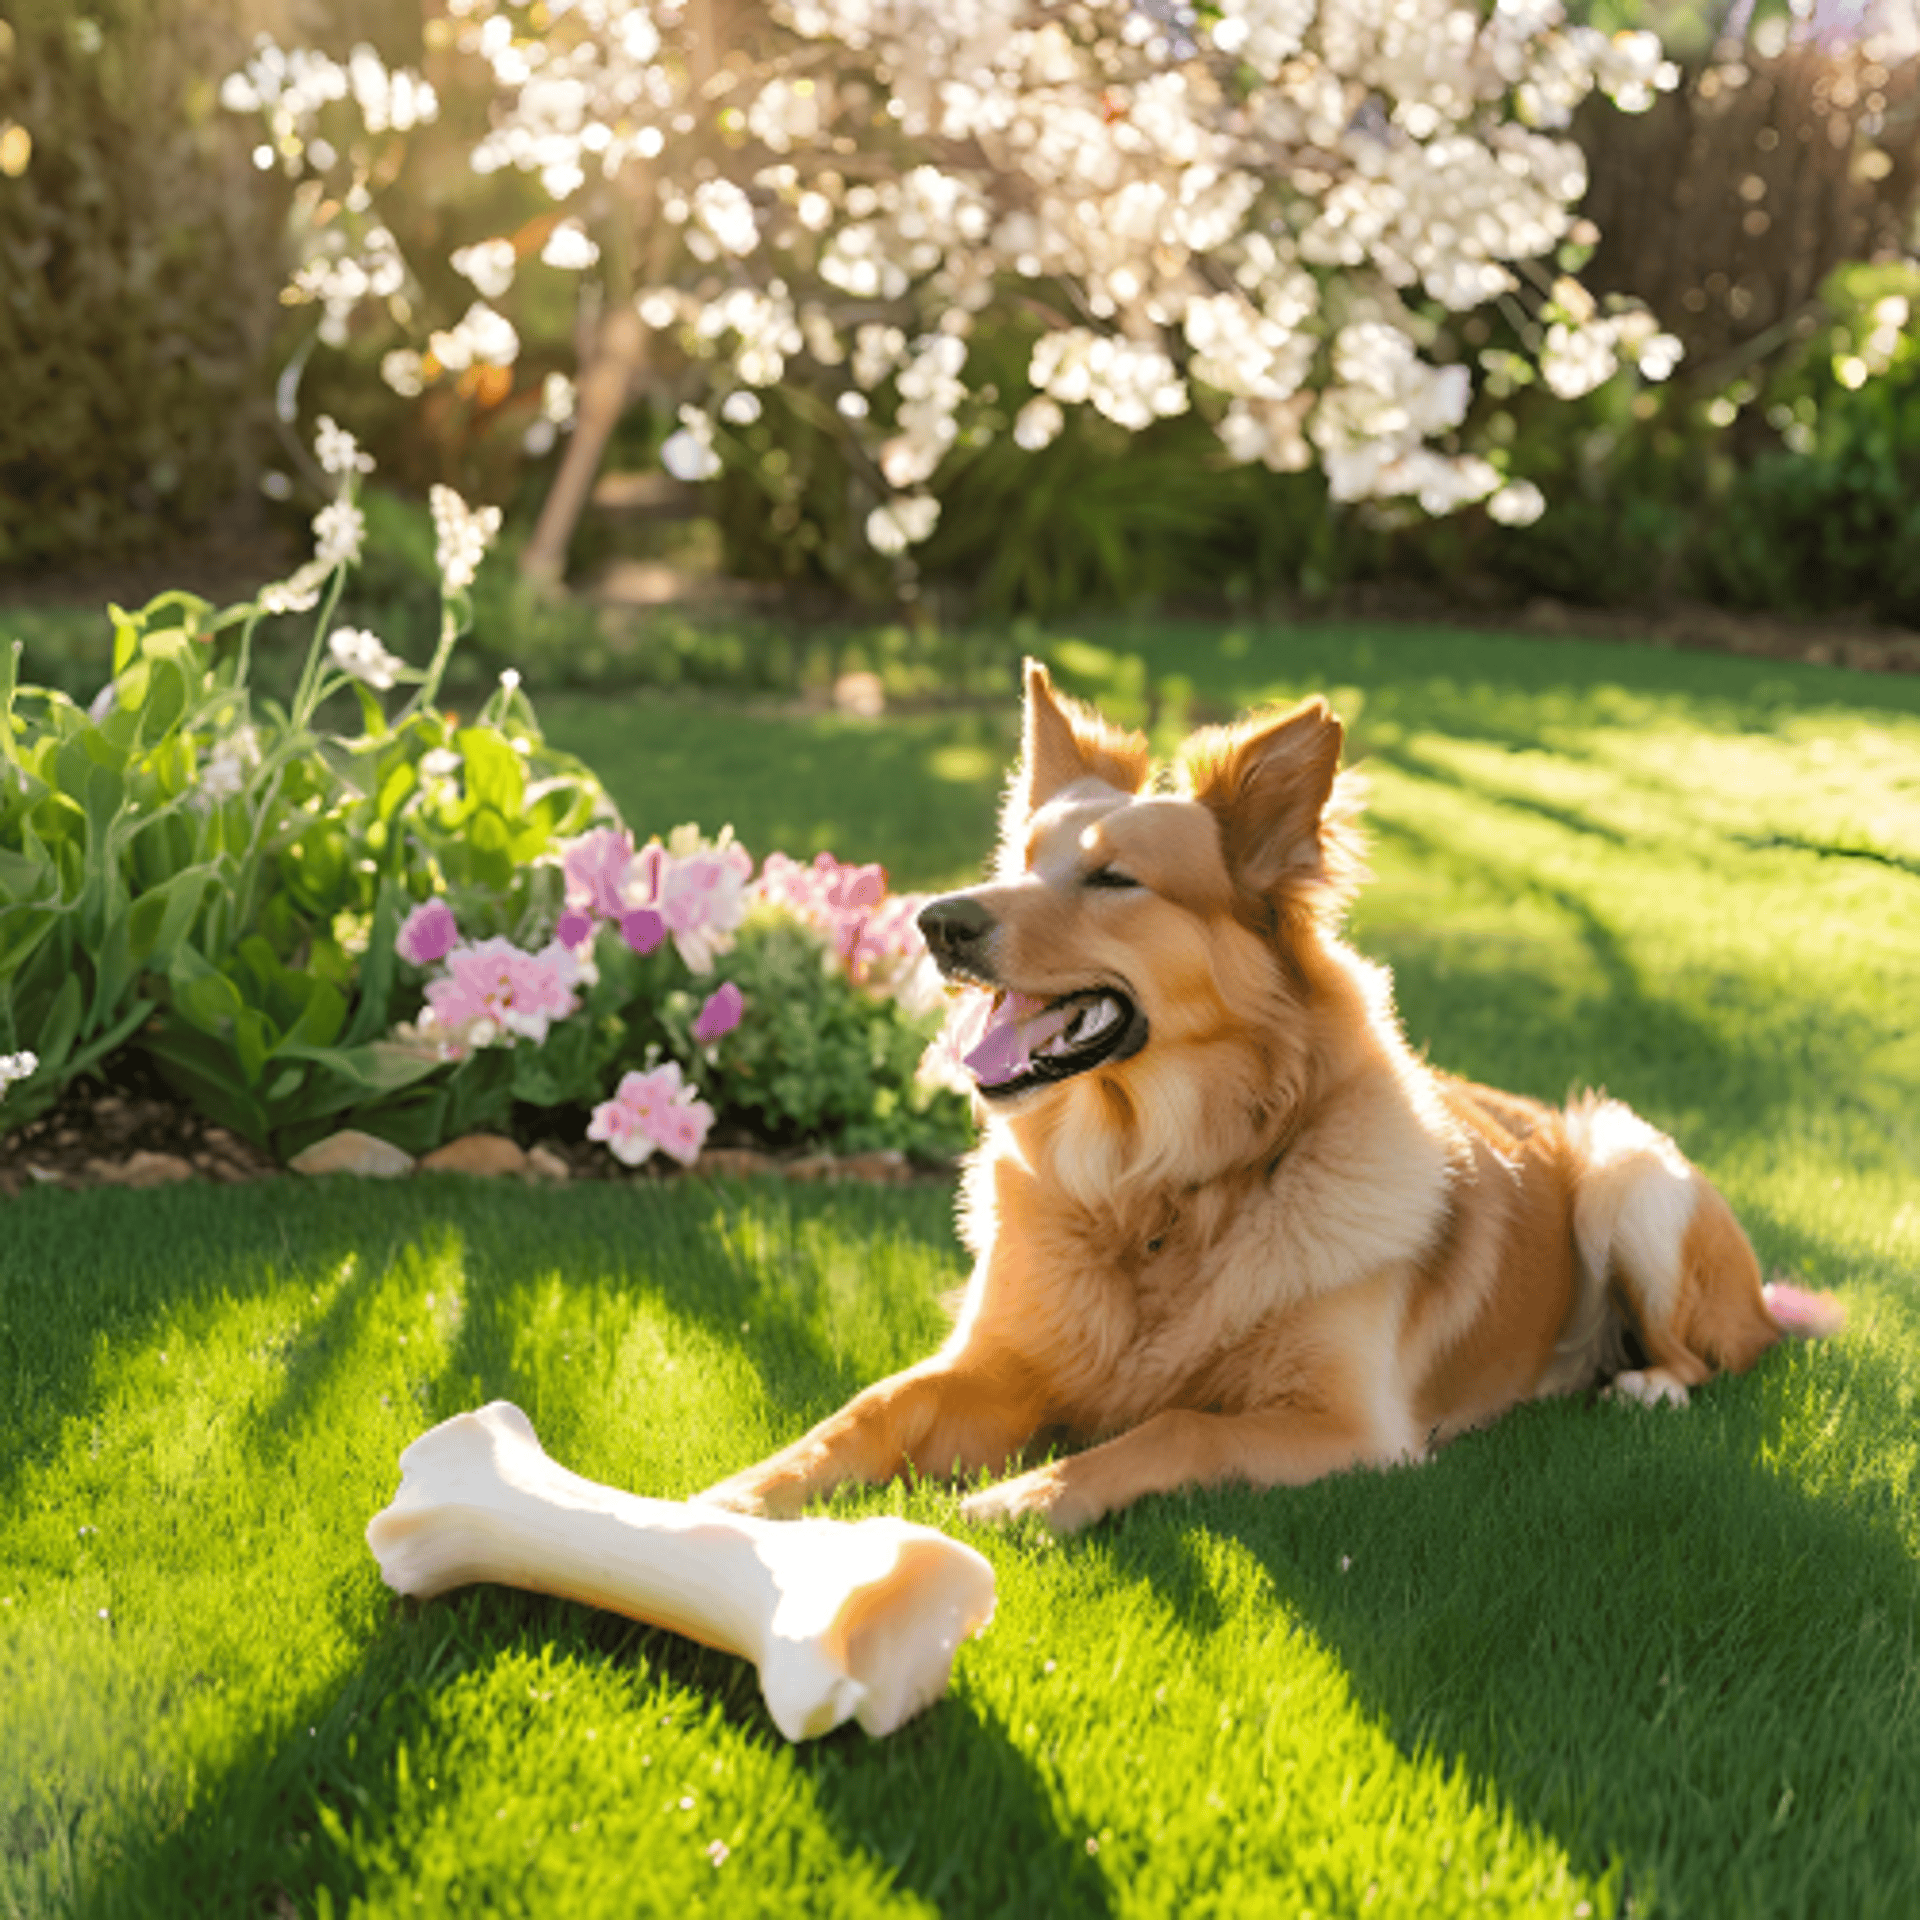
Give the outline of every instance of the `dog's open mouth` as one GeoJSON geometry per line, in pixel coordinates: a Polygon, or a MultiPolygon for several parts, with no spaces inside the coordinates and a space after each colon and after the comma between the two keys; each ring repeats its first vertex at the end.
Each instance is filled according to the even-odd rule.
{"type": "Polygon", "coordinates": [[[1031,1088],[1061,1081],[1139,1050],[1147,1038],[1147,1020],[1131,1000],[1113,988],[1093,988],[1047,1000],[1008,989],[997,991],[972,1043],[962,1057],[983,1095],[991,1099],[1007,1098],[1031,1088]]]}

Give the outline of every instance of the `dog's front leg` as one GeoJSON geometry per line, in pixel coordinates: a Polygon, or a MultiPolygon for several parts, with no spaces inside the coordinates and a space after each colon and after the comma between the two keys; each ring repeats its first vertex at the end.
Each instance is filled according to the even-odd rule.
{"type": "Polygon", "coordinates": [[[963,1516],[976,1522],[1001,1522],[1027,1513],[1038,1514],[1056,1534],[1072,1533],[1145,1494],[1239,1480],[1257,1486],[1300,1485],[1351,1467],[1413,1457],[1411,1448],[1383,1444],[1358,1412],[1335,1407],[1288,1407],[1228,1415],[1189,1410],[1163,1411],[1116,1439],[972,1494],[962,1504],[963,1516]]]}
{"type": "Polygon", "coordinates": [[[968,1474],[1003,1465],[1041,1424],[1045,1410],[1023,1367],[963,1350],[936,1356],[870,1387],[787,1448],[696,1497],[742,1512],[779,1517],[797,1513],[807,1502],[846,1481],[885,1482],[910,1465],[925,1475],[968,1474]]]}

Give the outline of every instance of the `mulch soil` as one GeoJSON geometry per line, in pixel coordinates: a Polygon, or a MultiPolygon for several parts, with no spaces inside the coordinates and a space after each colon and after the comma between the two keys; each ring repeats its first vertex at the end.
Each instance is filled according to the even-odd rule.
{"type": "MultiPolygon", "coordinates": [[[[74,1191],[107,1187],[150,1188],[193,1180],[234,1184],[282,1176],[290,1171],[269,1153],[210,1120],[166,1087],[132,1055],[110,1063],[111,1079],[71,1082],[53,1108],[0,1138],[0,1200],[47,1184],[74,1191]]],[[[737,1178],[769,1173],[794,1181],[904,1185],[950,1181],[954,1166],[883,1151],[844,1155],[809,1149],[768,1150],[740,1136],[717,1135],[692,1171],[699,1176],[737,1178]]],[[[686,1170],[659,1154],[637,1168],[626,1168],[598,1143],[542,1137],[524,1143],[536,1153],[521,1177],[539,1185],[571,1180],[645,1182],[686,1177],[686,1170]]]]}

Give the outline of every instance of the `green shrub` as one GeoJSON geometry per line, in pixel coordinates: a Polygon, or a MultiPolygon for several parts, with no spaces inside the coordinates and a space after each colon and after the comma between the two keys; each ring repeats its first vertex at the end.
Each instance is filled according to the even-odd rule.
{"type": "MultiPolygon", "coordinates": [[[[938,1010],[908,1011],[894,990],[920,952],[907,901],[886,899],[879,869],[787,868],[785,903],[763,902],[736,943],[752,860],[687,828],[637,853],[589,769],[548,747],[512,670],[464,726],[436,702],[472,606],[469,584],[497,520],[438,495],[426,544],[439,621],[425,665],[410,666],[370,632],[337,623],[365,531],[358,448],[324,420],[319,453],[340,491],[315,522],[322,552],[287,580],[224,612],[184,592],[114,616],[112,676],[88,710],[60,690],[18,682],[19,643],[6,650],[0,685],[0,1128],[44,1112],[69,1081],[136,1047],[205,1115],[283,1157],[348,1123],[418,1152],[476,1128],[521,1131],[603,1122],[620,1076],[669,1076],[681,1104],[761,1140],[949,1152],[965,1141],[963,1103],[915,1082],[938,1010]],[[268,620],[319,604],[302,663],[284,702],[255,684],[255,645],[268,620]]],[[[411,510],[389,499],[370,519],[397,533],[385,572],[425,589],[411,510]]]]}
{"type": "Polygon", "coordinates": [[[281,199],[250,167],[246,134],[216,105],[217,76],[244,45],[244,19],[185,0],[100,0],[83,11],[62,0],[15,0],[0,41],[0,124],[16,122],[31,140],[30,160],[18,178],[0,178],[0,260],[5,260],[0,342],[0,570],[18,570],[157,549],[236,499],[250,499],[271,410],[270,342],[279,312],[281,199]]]}

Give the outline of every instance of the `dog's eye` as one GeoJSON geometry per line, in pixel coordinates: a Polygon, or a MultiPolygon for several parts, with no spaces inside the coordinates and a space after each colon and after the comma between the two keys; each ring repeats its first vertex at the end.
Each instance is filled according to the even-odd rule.
{"type": "Polygon", "coordinates": [[[1084,876],[1083,885],[1092,888],[1121,889],[1137,889],[1140,883],[1112,866],[1103,866],[1089,872],[1084,876]]]}

